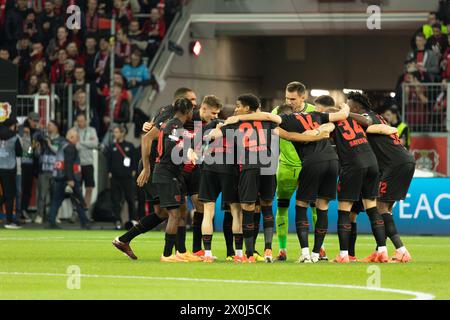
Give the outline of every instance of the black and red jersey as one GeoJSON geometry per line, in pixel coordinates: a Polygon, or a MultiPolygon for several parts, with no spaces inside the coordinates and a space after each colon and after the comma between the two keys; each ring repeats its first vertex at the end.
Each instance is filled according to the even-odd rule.
{"type": "MultiPolygon", "coordinates": [[[[413,157],[402,144],[397,134],[393,134],[389,136],[380,134],[367,134],[369,142],[377,159],[379,167],[382,172],[390,168],[394,168],[407,163],[415,163],[414,157],[413,157]]],[[[377,114],[374,112],[368,112],[365,116],[370,118],[373,122],[373,124],[384,124],[388,125],[387,121],[382,116],[377,114]]]]}
{"type": "Polygon", "coordinates": [[[335,123],[336,127],[333,133],[333,137],[336,145],[336,149],[338,154],[340,163],[342,167],[361,168],[367,168],[377,164],[377,161],[369,143],[367,137],[365,130],[355,120],[350,117],[346,119],[335,123]]]}
{"type": "Polygon", "coordinates": [[[241,170],[254,169],[270,167],[274,160],[278,161],[278,159],[272,159],[272,130],[278,126],[274,123],[269,121],[245,121],[222,127],[222,132],[227,141],[233,137],[234,148],[236,153],[236,164],[238,164],[241,170]]]}
{"type": "MultiPolygon", "coordinates": [[[[293,132],[302,133],[311,130],[318,129],[321,125],[329,122],[329,113],[311,112],[313,113],[295,113],[288,115],[283,115],[282,118],[281,128],[289,132],[293,132]]],[[[338,159],[337,155],[332,146],[329,139],[314,142],[304,143],[292,142],[301,160],[303,165],[310,163],[315,163],[323,161],[334,160],[338,159]]]]}
{"type": "Polygon", "coordinates": [[[162,124],[160,130],[158,137],[157,150],[157,156],[155,163],[154,176],[174,177],[177,178],[181,173],[185,161],[187,149],[191,146],[193,136],[188,131],[183,128],[183,123],[177,118],[173,118],[167,122],[162,124]]]}
{"type": "MultiPolygon", "coordinates": [[[[200,115],[198,110],[194,110],[192,119],[186,122],[182,127],[187,130],[194,135],[199,134],[199,129],[201,129],[206,123],[201,120],[200,115]],[[201,123],[201,126],[197,125],[201,123]]],[[[161,126],[174,116],[173,106],[169,105],[161,108],[158,113],[154,120],[155,126],[158,130],[161,130],[161,126]]],[[[150,164],[152,168],[156,159],[157,153],[155,144],[153,144],[150,156],[150,164]]],[[[183,171],[190,172],[194,170],[196,166],[191,163],[186,163],[183,167],[183,171]]],[[[201,138],[199,141],[201,142],[201,138]]]]}
{"type": "MultiPolygon", "coordinates": [[[[238,173],[236,162],[236,155],[234,147],[234,137],[227,137],[224,135],[223,137],[212,141],[204,141],[204,149],[203,153],[204,157],[202,164],[202,170],[228,174],[237,175],[238,173]]],[[[204,127],[203,134],[204,140],[206,135],[218,125],[222,120],[214,120],[205,126],[204,127]]]]}

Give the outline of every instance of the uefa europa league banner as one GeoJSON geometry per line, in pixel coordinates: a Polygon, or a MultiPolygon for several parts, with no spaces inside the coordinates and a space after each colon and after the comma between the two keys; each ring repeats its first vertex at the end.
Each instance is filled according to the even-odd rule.
{"type": "Polygon", "coordinates": [[[18,91],[18,70],[17,66],[8,61],[0,59],[0,124],[9,118],[16,116],[16,103],[18,91]]]}
{"type": "MultiPolygon", "coordinates": [[[[450,235],[450,178],[414,178],[409,189],[406,199],[395,204],[393,211],[395,221],[400,234],[411,235],[450,235]]],[[[337,215],[337,201],[331,201],[329,211],[329,233],[336,233],[337,215]]],[[[358,215],[358,232],[367,234],[371,233],[370,223],[366,213],[363,212],[358,215]]],[[[215,225],[215,230],[222,231],[223,217],[223,213],[221,210],[221,198],[219,198],[216,204],[215,225]]],[[[295,193],[291,200],[289,211],[289,232],[295,233],[295,193]]],[[[276,198],[273,206],[274,214],[276,213],[276,198]]],[[[308,216],[311,223],[311,212],[309,208],[308,216]]],[[[260,224],[262,232],[262,221],[260,224]]]]}

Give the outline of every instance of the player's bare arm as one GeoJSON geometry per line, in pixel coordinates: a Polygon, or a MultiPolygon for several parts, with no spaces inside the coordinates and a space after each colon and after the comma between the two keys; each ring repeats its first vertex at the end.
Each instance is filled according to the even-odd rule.
{"type": "Polygon", "coordinates": [[[222,137],[223,137],[223,132],[222,134],[221,128],[225,125],[222,123],[218,123],[220,124],[217,124],[216,128],[212,130],[211,131],[208,135],[205,136],[205,140],[213,140],[218,139],[222,137]]]}
{"type": "Polygon", "coordinates": [[[274,132],[280,136],[280,138],[291,141],[298,142],[306,143],[309,142],[313,142],[323,140],[329,138],[329,132],[325,131],[311,130],[303,132],[305,133],[289,132],[279,127],[275,129],[274,128],[274,132]]]}
{"type": "Polygon", "coordinates": [[[230,117],[225,121],[225,125],[228,125],[236,123],[240,121],[269,121],[273,122],[277,124],[281,124],[282,120],[280,116],[271,113],[263,112],[256,112],[252,113],[243,115],[238,115],[230,117]]]}
{"type": "Polygon", "coordinates": [[[350,113],[350,117],[356,121],[357,121],[357,123],[366,128],[372,125],[373,124],[373,120],[368,116],[356,113],[350,113]]]}
{"type": "Polygon", "coordinates": [[[398,132],[397,128],[384,124],[376,124],[368,127],[366,131],[367,133],[376,134],[387,135],[398,134],[398,132]]]}
{"type": "Polygon", "coordinates": [[[329,116],[329,121],[331,122],[335,122],[342,121],[348,118],[348,117],[350,113],[350,108],[346,103],[342,103],[340,106],[339,111],[334,113],[330,113],[329,116]]]}
{"type": "Polygon", "coordinates": [[[143,168],[142,172],[139,175],[137,181],[137,185],[140,187],[147,183],[151,173],[150,168],[149,156],[151,151],[153,140],[155,140],[158,136],[159,131],[156,127],[152,127],[151,130],[142,136],[141,152],[143,168]]]}

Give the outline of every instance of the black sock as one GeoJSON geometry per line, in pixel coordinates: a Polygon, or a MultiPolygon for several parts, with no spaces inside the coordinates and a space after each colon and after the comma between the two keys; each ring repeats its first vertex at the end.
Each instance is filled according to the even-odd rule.
{"type": "Polygon", "coordinates": [[[351,226],[350,213],[351,212],[347,211],[338,210],[338,233],[340,248],[341,251],[348,251],[349,249],[349,245],[351,230],[351,226]]]}
{"type": "Polygon", "coordinates": [[[236,250],[243,250],[243,234],[233,234],[235,243],[235,246],[236,250]]]}
{"type": "Polygon", "coordinates": [[[224,215],[223,226],[223,231],[226,244],[227,254],[227,256],[234,256],[235,254],[233,246],[233,233],[232,228],[233,218],[230,212],[229,211],[225,211],[224,215]]]}
{"type": "Polygon", "coordinates": [[[246,249],[247,257],[249,257],[253,256],[254,252],[254,219],[253,214],[254,216],[254,211],[241,210],[243,211],[243,235],[245,243],[246,249]]]}
{"type": "Polygon", "coordinates": [[[128,243],[132,240],[137,236],[151,230],[163,222],[164,220],[160,218],[155,214],[151,214],[151,215],[143,217],[138,223],[137,225],[132,227],[129,231],[120,237],[119,238],[120,242],[128,243]]]}
{"type": "Polygon", "coordinates": [[[201,229],[203,218],[203,213],[198,212],[194,212],[193,219],[192,230],[193,228],[193,251],[194,253],[201,250],[202,248],[202,233],[201,229]]]}
{"type": "Polygon", "coordinates": [[[206,251],[211,251],[212,241],[212,239],[213,235],[206,235],[206,234],[202,236],[203,242],[204,247],[206,251]]]}
{"type": "Polygon", "coordinates": [[[404,246],[404,245],[397,231],[395,223],[393,217],[390,213],[386,213],[381,215],[383,219],[385,224],[385,228],[386,236],[390,238],[394,245],[396,249],[400,249],[399,248],[404,246]]]}
{"type": "Polygon", "coordinates": [[[386,235],[384,221],[383,219],[379,213],[376,207],[372,207],[374,208],[366,209],[366,211],[368,216],[371,223],[372,232],[376,241],[378,247],[382,246],[386,246],[386,235]]]}
{"type": "Polygon", "coordinates": [[[173,252],[173,249],[175,245],[176,239],[176,234],[167,234],[166,232],[165,239],[164,256],[167,257],[171,256],[173,252]]]}
{"type": "Polygon", "coordinates": [[[253,244],[256,249],[256,244],[260,229],[260,226],[261,212],[255,212],[254,215],[254,244],[253,244]]]}
{"type": "Polygon", "coordinates": [[[301,248],[305,248],[308,247],[309,221],[308,223],[307,212],[307,208],[299,206],[296,206],[296,221],[296,229],[301,248]]]}
{"type": "Polygon", "coordinates": [[[349,248],[349,256],[351,256],[355,257],[356,255],[355,250],[355,246],[357,238],[357,223],[352,222],[351,225],[351,230],[349,248]]]}
{"type": "Polygon", "coordinates": [[[176,250],[180,253],[186,253],[186,226],[179,226],[177,230],[176,245],[176,250]]]}
{"type": "Polygon", "coordinates": [[[272,249],[272,245],[274,229],[274,218],[272,208],[272,206],[262,206],[261,208],[263,216],[264,240],[265,238],[265,250],[270,249],[272,249]]]}
{"type": "Polygon", "coordinates": [[[324,210],[316,209],[317,211],[317,219],[315,227],[314,245],[313,252],[316,253],[320,253],[320,250],[322,246],[326,235],[328,230],[328,210],[324,210]]]}

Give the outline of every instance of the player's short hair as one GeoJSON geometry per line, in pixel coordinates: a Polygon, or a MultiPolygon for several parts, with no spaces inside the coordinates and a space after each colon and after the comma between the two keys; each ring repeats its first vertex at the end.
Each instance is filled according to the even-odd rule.
{"type": "Polygon", "coordinates": [[[334,107],[335,105],[335,101],[331,96],[327,95],[323,95],[318,97],[314,100],[315,105],[316,104],[318,104],[325,107],[334,107]]]}
{"type": "Polygon", "coordinates": [[[185,98],[186,94],[189,92],[193,92],[193,90],[189,88],[185,87],[183,87],[178,89],[177,89],[174,94],[174,98],[175,100],[183,98],[185,98]]]}
{"type": "Polygon", "coordinates": [[[217,97],[214,95],[208,95],[206,96],[205,96],[202,102],[202,104],[205,104],[213,108],[222,109],[223,106],[221,100],[217,97]]]}
{"type": "Polygon", "coordinates": [[[182,99],[177,99],[174,104],[174,112],[177,113],[179,112],[180,113],[184,115],[188,114],[193,109],[193,105],[191,101],[189,99],[185,98],[180,98],[182,99]]]}
{"type": "Polygon", "coordinates": [[[278,111],[278,115],[282,115],[291,114],[293,113],[293,109],[290,105],[286,104],[283,104],[279,106],[277,110],[278,111]]]}
{"type": "Polygon", "coordinates": [[[303,83],[295,81],[296,82],[292,82],[287,85],[286,90],[291,93],[296,92],[300,95],[302,95],[306,93],[306,87],[303,83]]]}
{"type": "Polygon", "coordinates": [[[255,112],[256,111],[260,108],[260,101],[258,97],[252,94],[242,94],[244,95],[240,95],[237,100],[241,102],[243,104],[241,105],[247,106],[249,107],[251,111],[255,112]]]}
{"type": "Polygon", "coordinates": [[[354,91],[347,93],[347,98],[348,100],[352,100],[356,102],[362,106],[365,110],[372,110],[372,105],[370,100],[367,95],[364,94],[359,92],[354,91]]]}

